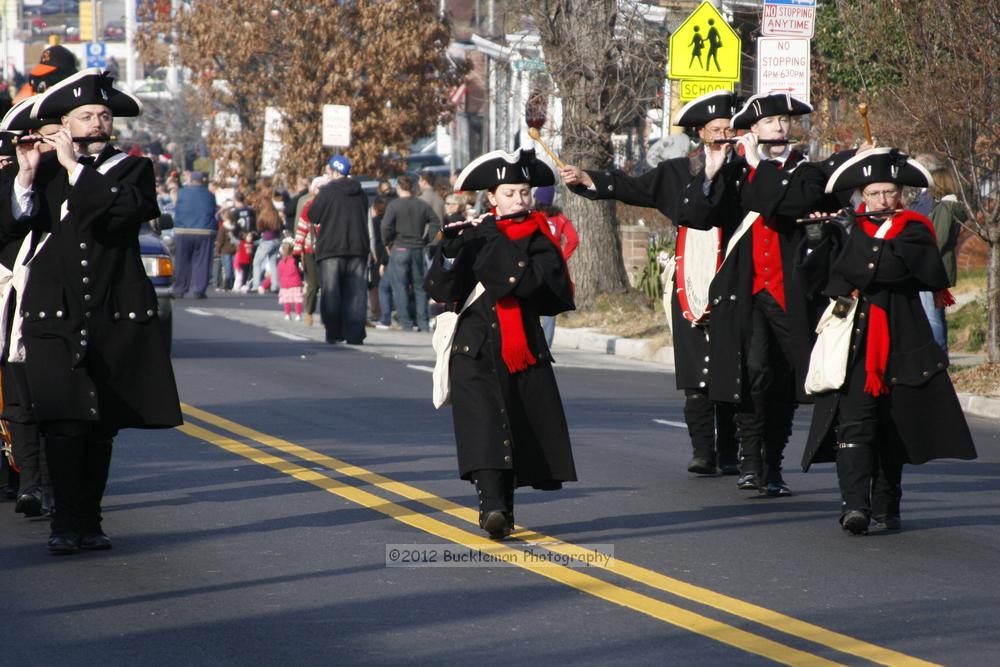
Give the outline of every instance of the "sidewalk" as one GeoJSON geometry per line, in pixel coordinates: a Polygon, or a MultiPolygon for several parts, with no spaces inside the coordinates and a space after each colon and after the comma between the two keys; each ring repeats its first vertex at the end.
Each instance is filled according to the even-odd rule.
{"type": "MultiPolygon", "coordinates": [[[[555,349],[563,348],[576,349],[644,361],[654,361],[662,364],[665,371],[674,372],[673,348],[669,346],[658,347],[651,341],[624,338],[603,334],[592,329],[556,327],[553,345],[555,349]]],[[[981,396],[959,392],[958,397],[963,409],[967,414],[1000,420],[1000,398],[981,396]]],[[[952,359],[953,364],[961,366],[978,364],[984,360],[982,355],[956,355],[952,359]]]]}

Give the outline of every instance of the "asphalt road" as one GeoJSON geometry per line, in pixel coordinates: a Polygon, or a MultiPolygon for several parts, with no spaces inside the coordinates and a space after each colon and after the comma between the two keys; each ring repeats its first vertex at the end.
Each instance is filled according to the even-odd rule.
{"type": "Polygon", "coordinates": [[[903,532],[849,538],[837,525],[838,495],[831,465],[798,471],[810,409],[800,409],[785,464],[793,498],[767,499],[736,489],[734,478],[694,478],[683,470],[690,452],[674,378],[649,364],[557,349],[557,372],[574,442],[579,481],[560,492],[517,492],[518,533],[501,545],[485,540],[475,523],[473,488],[457,478],[450,413],[430,406],[430,344],[426,335],[372,330],[364,347],[325,346],[319,329],[282,321],[273,298],[256,295],[177,301],[173,359],[187,424],[179,430],[125,432],[118,438],[105,505],[105,528],[115,541],[113,551],[56,558],[45,553],[47,526],[0,507],[0,598],[5,638],[0,665],[104,664],[127,665],[499,664],[535,661],[579,665],[927,664],[1000,665],[1000,429],[995,421],[969,419],[981,457],[975,461],[907,466],[904,473],[903,532]]]}

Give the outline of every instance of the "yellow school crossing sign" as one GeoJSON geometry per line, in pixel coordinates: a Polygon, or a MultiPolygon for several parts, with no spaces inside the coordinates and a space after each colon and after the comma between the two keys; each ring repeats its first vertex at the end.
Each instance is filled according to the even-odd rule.
{"type": "Polygon", "coordinates": [[[741,42],[736,32],[729,26],[716,8],[706,0],[685,20],[671,36],[669,44],[669,78],[701,80],[707,79],[736,81],[740,79],[741,42]]]}

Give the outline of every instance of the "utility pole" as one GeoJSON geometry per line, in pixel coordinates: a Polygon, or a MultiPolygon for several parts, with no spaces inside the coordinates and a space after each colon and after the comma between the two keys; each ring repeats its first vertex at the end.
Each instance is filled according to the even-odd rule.
{"type": "Polygon", "coordinates": [[[99,42],[98,33],[98,27],[99,23],[98,16],[101,3],[99,0],[91,0],[91,21],[92,37],[91,42],[95,44],[99,42]]]}
{"type": "Polygon", "coordinates": [[[134,45],[134,41],[136,29],[136,3],[131,0],[126,0],[125,5],[125,28],[126,50],[126,82],[129,90],[134,90],[136,81],[136,61],[134,45]]]}

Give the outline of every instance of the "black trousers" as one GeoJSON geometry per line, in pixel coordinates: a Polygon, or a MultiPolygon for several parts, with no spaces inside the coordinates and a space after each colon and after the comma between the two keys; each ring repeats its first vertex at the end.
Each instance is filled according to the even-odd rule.
{"type": "Polygon", "coordinates": [[[708,399],[707,390],[685,389],[685,398],[684,415],[692,445],[693,456],[705,458],[718,464],[737,463],[738,445],[736,437],[735,406],[722,403],[714,403],[708,399]]]}
{"type": "Polygon", "coordinates": [[[366,336],[365,327],[365,320],[367,309],[367,257],[345,257],[329,257],[318,261],[320,276],[320,307],[322,319],[326,332],[326,341],[332,343],[344,340],[349,344],[362,344],[366,336]]]}
{"type": "Polygon", "coordinates": [[[746,360],[749,386],[749,410],[744,409],[736,414],[740,440],[740,474],[756,473],[765,483],[782,481],[781,468],[783,452],[789,438],[796,406],[793,367],[793,354],[787,313],[766,290],[753,295],[751,331],[746,360]]]}
{"type": "Polygon", "coordinates": [[[864,391],[865,377],[865,358],[862,354],[850,368],[838,403],[837,426],[838,445],[836,466],[842,501],[842,513],[853,510],[862,510],[877,517],[900,516],[901,486],[903,455],[893,444],[893,440],[880,431],[880,414],[883,409],[882,400],[864,391]]]}
{"type": "Polygon", "coordinates": [[[64,535],[70,533],[83,534],[101,532],[101,503],[107,482],[112,452],[112,438],[116,433],[97,424],[86,422],[42,422],[39,427],[44,439],[45,452],[51,478],[54,501],[51,529],[53,535],[64,535]]]}

